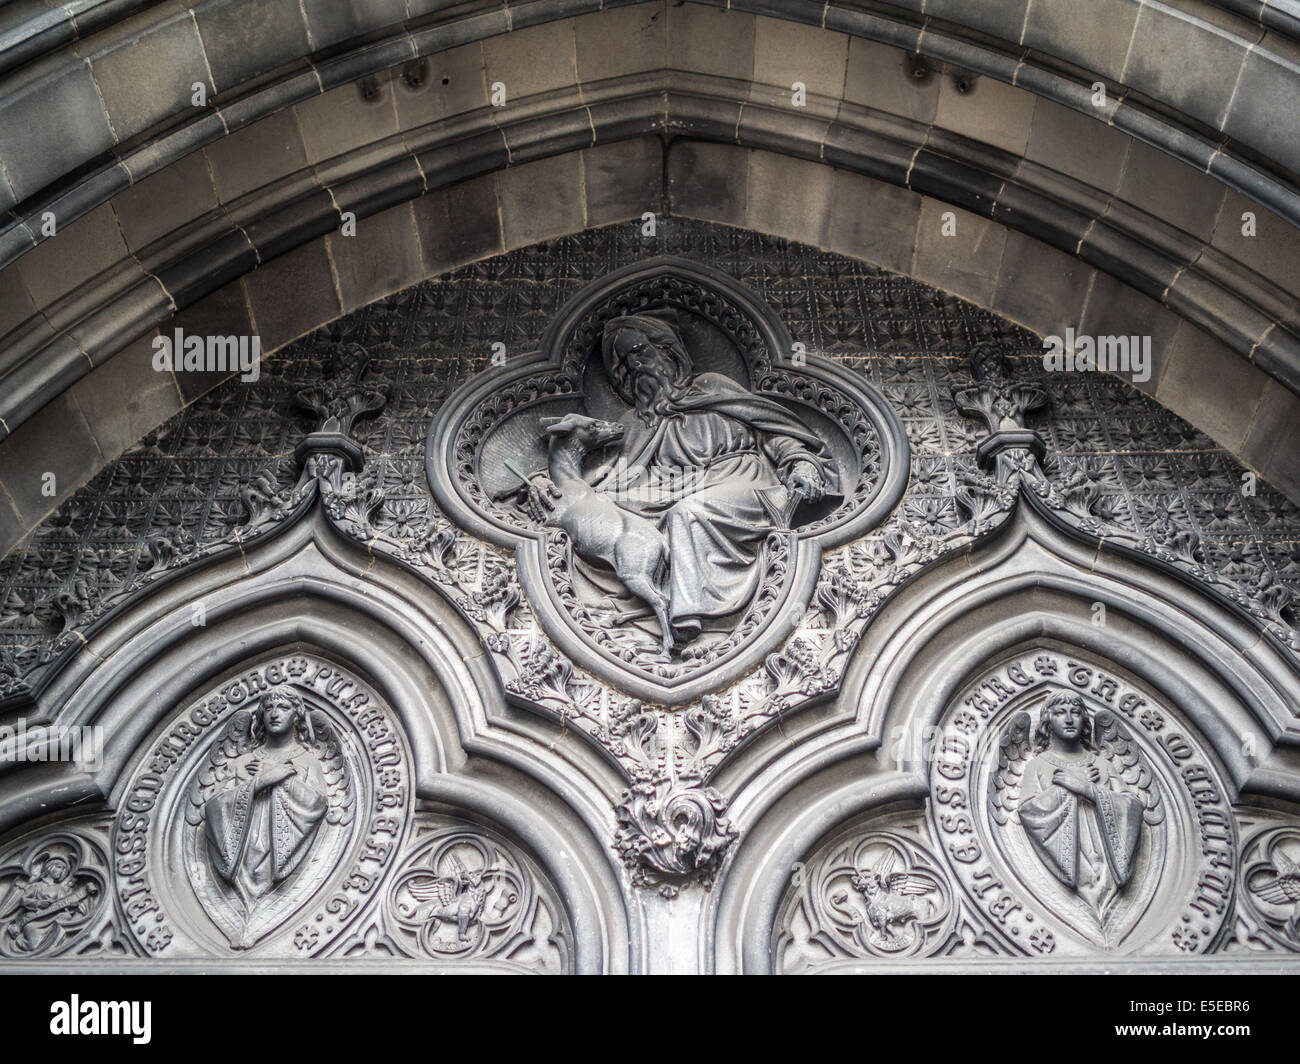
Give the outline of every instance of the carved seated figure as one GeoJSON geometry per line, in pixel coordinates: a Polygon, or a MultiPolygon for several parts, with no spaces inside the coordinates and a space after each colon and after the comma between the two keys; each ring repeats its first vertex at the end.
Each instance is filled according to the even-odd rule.
{"type": "Polygon", "coordinates": [[[619,420],[624,430],[618,456],[595,473],[591,485],[625,510],[650,520],[667,537],[668,575],[665,588],[673,643],[691,642],[710,621],[737,613],[747,606],[762,582],[761,549],[766,536],[789,519],[800,500],[816,501],[840,490],[835,464],[825,443],[773,399],[758,395],[718,372],[694,374],[691,358],[675,326],[648,313],[612,319],[604,328],[602,352],[608,377],[616,393],[631,407],[619,420]]]}

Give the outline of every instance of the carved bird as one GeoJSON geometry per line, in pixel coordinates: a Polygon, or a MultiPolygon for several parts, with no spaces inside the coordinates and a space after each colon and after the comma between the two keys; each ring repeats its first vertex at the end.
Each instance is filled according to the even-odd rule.
{"type": "Polygon", "coordinates": [[[483,871],[469,872],[459,860],[452,854],[453,871],[450,875],[414,877],[406,886],[410,893],[419,903],[433,902],[428,917],[437,923],[442,921],[455,922],[459,941],[467,942],[469,927],[482,916],[489,888],[483,881],[483,871]]]}
{"type": "Polygon", "coordinates": [[[1274,878],[1260,885],[1252,885],[1250,889],[1257,896],[1270,903],[1280,905],[1294,905],[1300,902],[1300,866],[1278,850],[1273,855],[1274,878]]]}

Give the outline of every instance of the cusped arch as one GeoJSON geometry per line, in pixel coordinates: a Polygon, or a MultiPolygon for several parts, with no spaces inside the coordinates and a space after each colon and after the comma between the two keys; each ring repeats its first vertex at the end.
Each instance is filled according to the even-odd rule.
{"type": "Polygon", "coordinates": [[[469,627],[435,591],[401,568],[335,535],[317,511],[255,542],[183,568],[90,631],[84,645],[35,696],[42,723],[103,729],[103,755],[91,773],[72,765],[9,767],[0,818],[6,828],[33,822],[53,809],[120,809],[163,735],[197,699],[253,674],[270,662],[296,657],[336,666],[340,679],[357,680],[374,692],[399,728],[411,765],[412,807],[438,822],[480,824],[532,859],[559,895],[573,939],[573,970],[580,972],[626,971],[634,952],[616,863],[605,841],[609,804],[621,781],[608,762],[580,742],[556,743],[560,728],[509,706],[469,627]]]}
{"type": "MultiPolygon", "coordinates": [[[[804,730],[763,737],[714,778],[735,793],[730,814],[744,831],[721,882],[713,907],[718,971],[769,971],[776,912],[811,855],[852,822],[873,823],[907,810],[918,823],[932,812],[933,767],[944,757],[954,714],[963,707],[975,713],[1013,703],[1023,688],[996,670],[1040,655],[1079,666],[1076,675],[1016,673],[1026,689],[1079,690],[1093,709],[1110,710],[1123,727],[1137,733],[1143,709],[1157,742],[1189,743],[1224,803],[1260,803],[1294,809],[1300,798],[1288,769],[1300,736],[1293,721],[1300,702],[1300,669],[1240,614],[1164,568],[1069,534],[1030,507],[1021,507],[1008,527],[970,552],[935,566],[902,589],[866,632],[845,675],[838,700],[809,713],[804,730]],[[992,687],[971,687],[991,675],[992,687]]],[[[1183,824],[1183,847],[1196,833],[1183,824]]]]}

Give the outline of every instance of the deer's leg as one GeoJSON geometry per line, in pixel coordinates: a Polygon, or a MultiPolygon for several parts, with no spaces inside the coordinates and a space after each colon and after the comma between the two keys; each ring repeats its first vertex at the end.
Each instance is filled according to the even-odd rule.
{"type": "Polygon", "coordinates": [[[665,652],[670,651],[673,645],[671,627],[669,623],[667,598],[663,594],[644,573],[623,575],[623,581],[628,590],[649,604],[661,627],[661,644],[665,652]]]}

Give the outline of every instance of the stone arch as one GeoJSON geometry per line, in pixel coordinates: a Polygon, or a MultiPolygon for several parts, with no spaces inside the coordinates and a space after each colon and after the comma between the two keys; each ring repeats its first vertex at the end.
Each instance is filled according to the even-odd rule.
{"type": "Polygon", "coordinates": [[[539,1],[409,13],[363,8],[342,21],[290,5],[264,4],[280,39],[226,50],[243,32],[225,2],[199,5],[191,20],[148,8],[123,27],[107,28],[73,51],[67,23],[21,40],[8,119],[107,85],[105,127],[59,152],[25,151],[50,172],[26,176],[7,238],[5,345],[10,365],[0,431],[15,432],[43,410],[45,417],[0,450],[6,541],[21,537],[51,505],[19,470],[52,467],[63,498],[95,468],[207,386],[143,375],[153,328],[258,329],[269,350],[364,301],[466,261],[603,221],[637,217],[668,188],[668,209],[825,245],[931,281],[1046,333],[1072,321],[1099,333],[1141,327],[1154,333],[1162,400],[1287,490],[1295,491],[1283,432],[1295,419],[1295,193],[1284,128],[1264,117],[1293,65],[1295,21],[1268,5],[1247,17],[1231,6],[1115,4],[1114,30],[1133,46],[1079,54],[1068,15],[1051,4],[1010,5],[1005,16],[875,5],[867,10],[833,4],[626,5],[606,10],[539,1]],[[218,56],[215,108],[194,115],[186,97],[166,114],[133,113],[130,92],[113,90],[114,66],[180,46],[218,56]],[[1220,100],[1217,84],[1184,85],[1151,42],[1167,31],[1252,89],[1220,100]],[[526,55],[540,73],[506,113],[487,105],[485,75],[526,55]],[[343,210],[373,221],[374,246],[400,249],[383,266],[336,234],[343,210]],[[319,124],[365,113],[365,89],[391,105],[392,125],[344,119],[346,141],[330,140],[319,124]],[[919,240],[951,206],[963,245],[955,254],[919,240]],[[784,100],[791,61],[819,70],[804,109],[784,100]],[[904,96],[906,54],[927,57],[931,79],[921,96],[904,96]],[[1066,166],[1060,151],[1087,138],[1098,176],[1066,166]],[[725,62],[689,42],[725,26],[733,47],[725,62]],[[1237,217],[1256,206],[1266,243],[1241,238],[1237,217]],[[1089,97],[1095,76],[1116,89],[1100,122],[1089,97]],[[51,423],[75,425],[57,451],[40,442],[51,423]],[[69,228],[46,240],[37,219],[50,208],[69,228]],[[177,198],[167,223],[140,221],[171,195],[177,198]],[[103,397],[128,398],[134,409],[113,419],[103,397]],[[312,299],[290,304],[279,293],[306,284],[312,299]],[[1234,380],[1231,389],[1201,388],[1205,374],[1234,380]],[[965,71],[981,78],[973,93],[957,91],[965,71]],[[117,141],[95,169],[87,151],[117,141]],[[667,151],[658,138],[703,139],[667,151]],[[805,193],[792,204],[782,191],[798,183],[805,193]],[[288,155],[258,146],[293,143],[288,155]],[[422,58],[444,75],[419,74],[422,58]]]}
{"type": "MultiPolygon", "coordinates": [[[[625,972],[644,947],[633,938],[613,856],[605,844],[609,804],[621,783],[610,765],[593,750],[555,742],[557,728],[508,706],[460,617],[436,596],[413,596],[414,578],[332,533],[310,511],[271,535],[174,571],[128,608],[114,613],[52,671],[50,681],[32,694],[32,721],[53,728],[98,728],[105,737],[98,766],[7,764],[1,821],[5,829],[39,827],[47,833],[65,818],[76,827],[93,810],[119,814],[161,740],[202,694],[236,686],[269,662],[290,658],[321,664],[376,693],[409,751],[412,825],[408,847],[437,831],[472,836],[476,825],[529,862],[540,877],[527,894],[555,892],[549,904],[562,906],[562,933],[574,972],[625,972]],[[202,624],[195,624],[194,603],[202,606],[202,624]]],[[[389,884],[401,856],[382,868],[389,884]]],[[[489,957],[474,962],[489,971],[497,961],[489,957]]],[[[171,962],[163,947],[154,961],[171,962]]],[[[109,829],[89,824],[87,834],[109,829]]]]}
{"type": "MultiPolygon", "coordinates": [[[[932,775],[950,741],[952,715],[963,704],[977,712],[1015,699],[1015,683],[995,675],[998,665],[1047,653],[1079,665],[1078,675],[1023,677],[1084,693],[1091,707],[1114,710],[1120,719],[1137,721],[1146,708],[1176,744],[1188,735],[1228,810],[1294,812],[1300,797],[1286,769],[1298,739],[1291,707],[1300,703],[1300,669],[1246,623],[1161,566],[1128,558],[1095,542],[1085,543],[1025,504],[1008,527],[964,557],[942,564],[907,585],[857,647],[837,699],[806,715],[804,726],[784,736],[767,732],[720,772],[713,782],[735,796],[730,811],[743,833],[712,902],[717,971],[770,972],[775,921],[798,892],[810,862],[837,837],[882,831],[918,832],[945,807],[935,804],[932,775]],[[1094,624],[1096,603],[1105,605],[1105,626],[1094,624]],[[972,687],[972,680],[992,675],[993,687],[972,687]]],[[[889,955],[867,951],[838,960],[846,969],[866,971],[889,955]]],[[[914,834],[938,861],[947,840],[914,834]]],[[[1185,803],[1182,829],[1194,834],[1193,803],[1185,803]]]]}

